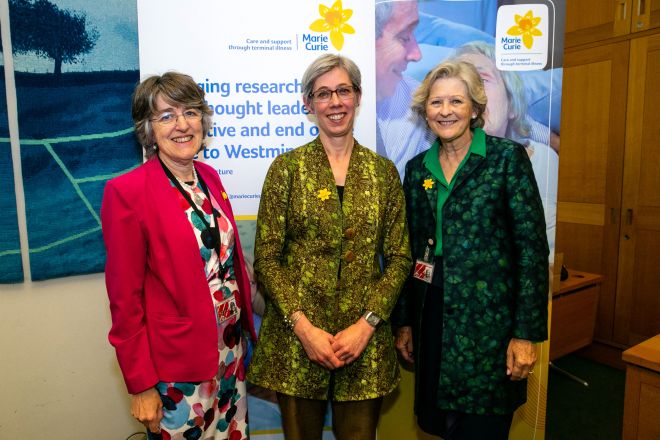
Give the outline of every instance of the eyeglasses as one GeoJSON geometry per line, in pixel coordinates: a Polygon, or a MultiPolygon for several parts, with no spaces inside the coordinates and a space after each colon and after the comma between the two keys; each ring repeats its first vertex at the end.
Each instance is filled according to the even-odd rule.
{"type": "Polygon", "coordinates": [[[315,102],[327,102],[331,100],[333,93],[336,93],[339,99],[343,101],[347,101],[353,99],[357,90],[352,86],[341,86],[336,89],[332,90],[325,88],[316,91],[311,93],[310,96],[315,102]]]}
{"type": "Polygon", "coordinates": [[[194,122],[199,122],[202,118],[202,114],[200,111],[193,109],[189,109],[180,114],[169,112],[162,113],[151,120],[163,126],[172,126],[176,124],[179,118],[179,117],[183,116],[185,120],[189,123],[194,122]]]}

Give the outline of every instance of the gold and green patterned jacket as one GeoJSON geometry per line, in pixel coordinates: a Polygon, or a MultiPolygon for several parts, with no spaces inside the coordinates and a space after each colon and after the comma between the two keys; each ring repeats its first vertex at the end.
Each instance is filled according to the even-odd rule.
{"type": "Polygon", "coordinates": [[[259,339],[248,373],[251,382],[288,395],[316,399],[327,399],[331,373],[309,360],[303,347],[283,318],[300,309],[314,325],[333,334],[355,323],[366,310],[371,310],[383,319],[360,358],[334,373],[334,400],[343,401],[376,398],[392,391],[398,383],[399,373],[389,319],[390,314],[411,266],[404,197],[398,173],[392,162],[355,143],[349,165],[342,204],[339,199],[331,167],[319,138],[309,143],[277,157],[271,165],[264,183],[258,216],[255,246],[255,271],[265,291],[267,302],[259,339]]]}

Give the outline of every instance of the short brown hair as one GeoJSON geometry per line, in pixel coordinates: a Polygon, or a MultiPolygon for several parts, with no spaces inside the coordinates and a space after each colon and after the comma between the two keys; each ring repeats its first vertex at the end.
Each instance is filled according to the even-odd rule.
{"type": "Polygon", "coordinates": [[[471,120],[470,127],[473,129],[479,127],[483,127],[485,122],[483,116],[486,108],[487,98],[481,77],[475,67],[470,63],[462,61],[445,61],[435,67],[427,74],[422,82],[413,95],[411,107],[414,112],[419,115],[422,119],[426,119],[426,105],[432,87],[436,80],[447,78],[456,78],[462,81],[466,86],[476,117],[471,120]]]}
{"type": "Polygon", "coordinates": [[[155,143],[151,119],[156,115],[155,100],[159,95],[167,102],[172,105],[198,110],[203,114],[202,123],[203,137],[205,138],[212,122],[212,111],[205,100],[205,94],[202,88],[188,75],[172,71],[161,75],[154,75],[145,79],[136,86],[132,99],[132,115],[136,135],[145,152],[145,156],[148,158],[154,155],[156,151],[153,147],[155,143]]]}

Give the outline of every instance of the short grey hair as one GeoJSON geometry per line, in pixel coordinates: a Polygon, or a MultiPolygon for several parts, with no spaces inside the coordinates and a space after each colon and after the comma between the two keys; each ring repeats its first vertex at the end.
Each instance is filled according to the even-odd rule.
{"type": "Polygon", "coordinates": [[[433,85],[438,79],[452,78],[456,78],[462,81],[466,86],[472,107],[476,114],[475,118],[471,120],[470,127],[471,129],[483,127],[485,122],[483,115],[485,111],[487,103],[487,98],[481,77],[473,64],[463,61],[446,61],[441,63],[428,72],[424,79],[413,95],[411,109],[424,120],[426,117],[426,105],[433,85]]]}
{"type": "Polygon", "coordinates": [[[357,65],[350,59],[341,55],[328,53],[320,56],[311,63],[305,71],[302,78],[303,96],[306,104],[310,103],[315,82],[318,78],[336,68],[340,68],[347,72],[352,85],[358,95],[361,93],[361,74],[357,65]]]}

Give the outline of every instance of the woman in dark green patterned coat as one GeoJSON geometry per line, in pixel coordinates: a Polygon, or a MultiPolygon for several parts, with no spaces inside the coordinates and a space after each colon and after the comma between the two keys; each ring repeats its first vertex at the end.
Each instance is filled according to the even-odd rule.
{"type": "Polygon", "coordinates": [[[392,318],[398,328],[396,344],[403,358],[416,365],[415,407],[418,423],[424,431],[450,439],[507,439],[514,410],[526,400],[526,377],[531,374],[536,360],[535,343],[547,339],[548,253],[543,208],[530,162],[523,146],[509,140],[486,135],[483,129],[487,99],[482,81],[473,65],[465,62],[444,62],[429,72],[413,98],[413,109],[425,120],[438,138],[431,148],[408,162],[404,181],[412,254],[414,265],[392,318]]]}
{"type": "Polygon", "coordinates": [[[316,119],[319,130],[318,138],[275,159],[264,182],[257,223],[254,266],[268,299],[257,346],[248,373],[251,382],[276,391],[282,414],[286,439],[320,439],[328,400],[332,401],[334,433],[338,439],[374,439],[383,396],[397,387],[399,374],[389,317],[411,265],[403,192],[398,173],[393,163],[360,145],[352,136],[355,112],[360,102],[360,72],[353,62],[341,56],[326,54],[314,61],[307,69],[302,80],[304,105],[316,119]]]}

